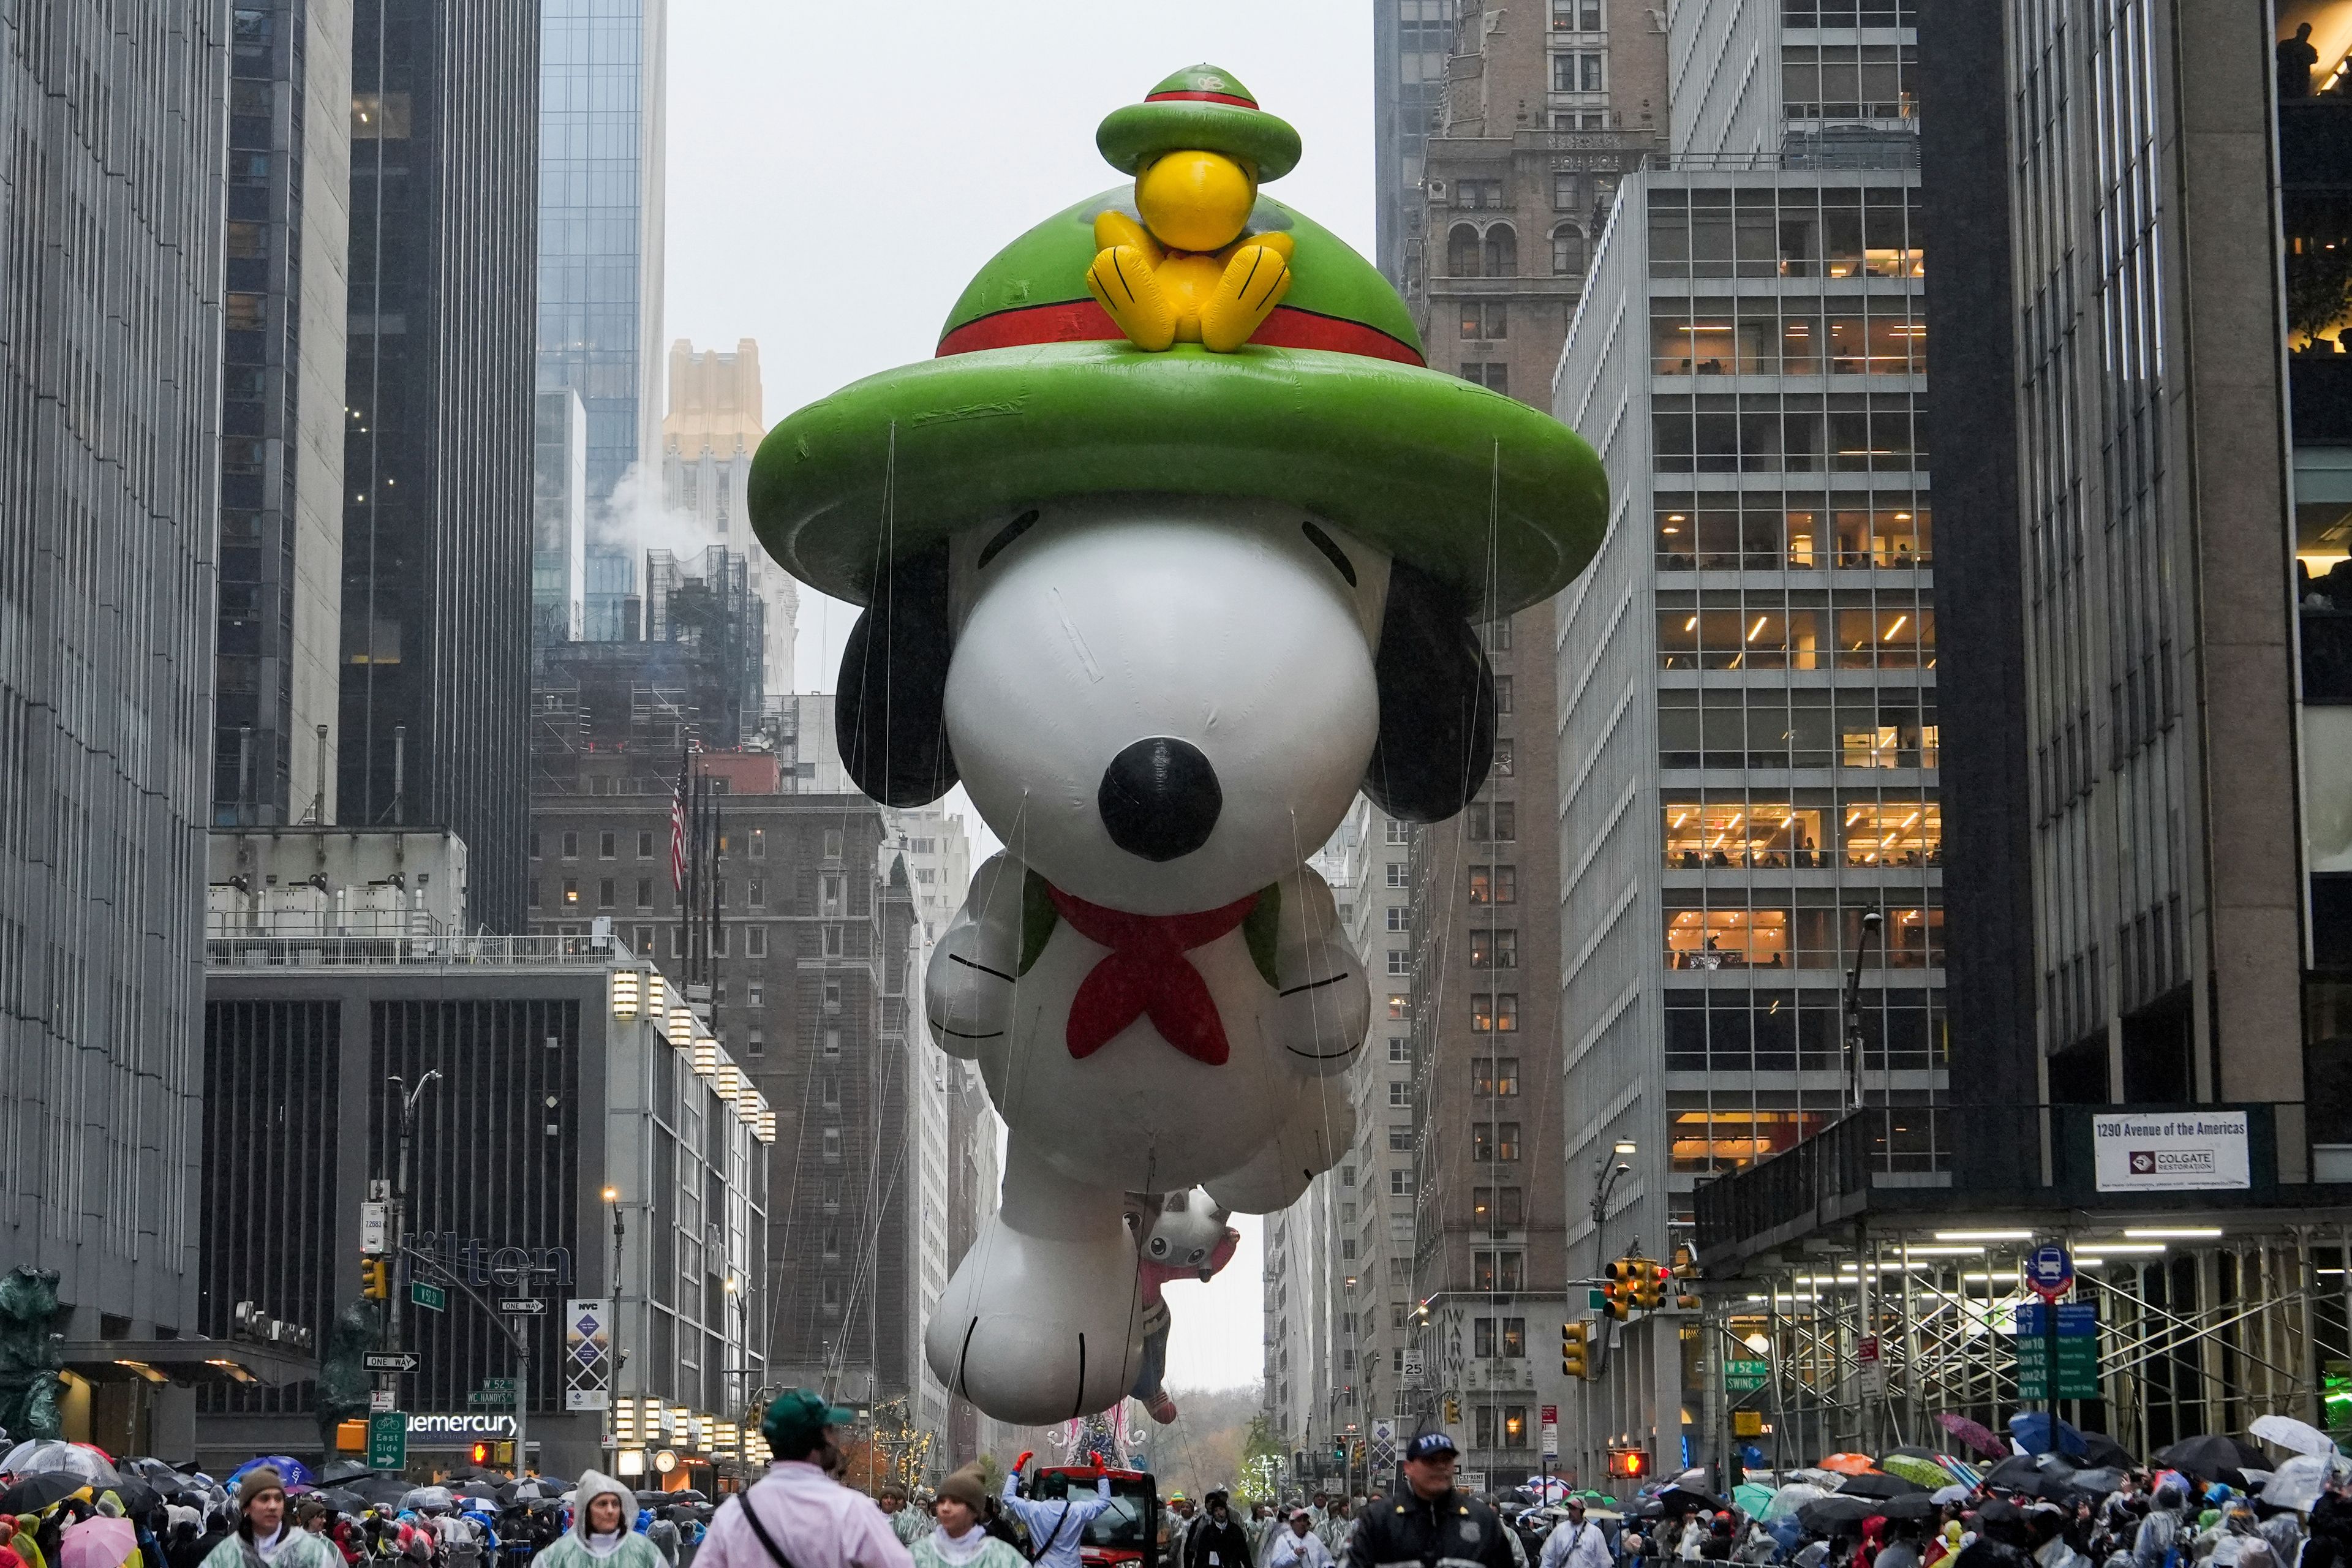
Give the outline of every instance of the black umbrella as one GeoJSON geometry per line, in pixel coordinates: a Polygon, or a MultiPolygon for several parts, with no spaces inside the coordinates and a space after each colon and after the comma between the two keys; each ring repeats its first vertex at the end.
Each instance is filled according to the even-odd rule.
{"type": "Polygon", "coordinates": [[[2173,1444],[2153,1455],[2156,1463],[2210,1480],[2224,1479],[2224,1472],[2242,1470],[2246,1468],[2270,1468],[2268,1459],[2258,1451],[2227,1436],[2209,1434],[2192,1436],[2173,1444]]]}
{"type": "Polygon", "coordinates": [[[1983,1472],[1981,1479],[1984,1486],[2003,1490],[2033,1489],[2041,1479],[2042,1471],[2031,1455],[2012,1455],[1983,1472]]]}
{"type": "Polygon", "coordinates": [[[77,1474],[54,1470],[36,1473],[0,1491],[0,1514],[18,1514],[38,1512],[90,1484],[77,1474]]]}
{"type": "Polygon", "coordinates": [[[2076,1457],[2082,1466],[2096,1468],[2131,1468],[2134,1462],[2130,1452],[2114,1438],[2106,1434],[2095,1432],[2085,1432],[2081,1435],[2084,1442],[2084,1452],[2076,1457]]]}
{"type": "Polygon", "coordinates": [[[1887,1500],[1913,1493],[1925,1493],[1929,1489],[1916,1482],[1892,1473],[1871,1472],[1846,1476],[1837,1489],[1837,1494],[1883,1500],[1887,1500]]]}
{"type": "Polygon", "coordinates": [[[2066,1482],[2070,1492],[2100,1499],[2118,1489],[2122,1483],[2125,1472],[2121,1468],[2107,1466],[2078,1470],[2066,1482]]]}
{"type": "Polygon", "coordinates": [[[1832,1535],[1859,1525],[1865,1519],[1883,1510],[1877,1500],[1841,1495],[1832,1495],[1804,1503],[1798,1510],[1798,1521],[1807,1531],[1822,1535],[1832,1535]]]}
{"type": "Polygon", "coordinates": [[[1940,1509],[1932,1500],[1932,1494],[1922,1490],[1885,1500],[1880,1510],[1889,1520],[1924,1520],[1937,1515],[1940,1509]]]}
{"type": "Polygon", "coordinates": [[[639,1489],[635,1495],[637,1501],[646,1504],[660,1504],[669,1501],[672,1495],[658,1489],[639,1489]]]}
{"type": "Polygon", "coordinates": [[[128,1516],[135,1520],[141,1519],[163,1502],[163,1496],[157,1488],[146,1481],[126,1477],[107,1489],[115,1493],[128,1516]]]}
{"type": "Polygon", "coordinates": [[[358,1494],[371,1506],[395,1508],[413,1488],[413,1484],[403,1477],[370,1475],[349,1483],[348,1489],[358,1494]]]}
{"type": "Polygon", "coordinates": [[[453,1489],[453,1496],[457,1497],[494,1501],[500,1500],[499,1488],[480,1480],[468,1480],[453,1489]]]}
{"type": "Polygon", "coordinates": [[[1727,1502],[1705,1492],[1677,1485],[1667,1489],[1659,1495],[1658,1500],[1666,1512],[1676,1514],[1703,1510],[1711,1512],[1728,1507],[1727,1502]]]}
{"type": "Polygon", "coordinates": [[[330,1487],[320,1489],[314,1495],[327,1506],[346,1513],[356,1513],[370,1506],[369,1500],[357,1490],[350,1488],[330,1487]]]}
{"type": "Polygon", "coordinates": [[[330,1486],[373,1474],[371,1468],[362,1463],[348,1459],[338,1461],[323,1469],[317,1479],[321,1486],[330,1486]]]}

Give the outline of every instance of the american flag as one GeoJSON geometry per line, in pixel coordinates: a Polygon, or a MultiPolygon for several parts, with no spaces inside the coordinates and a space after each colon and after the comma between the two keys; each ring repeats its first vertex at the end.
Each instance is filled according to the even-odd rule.
{"type": "Polygon", "coordinates": [[[673,876],[674,889],[682,892],[688,855],[686,792],[688,787],[689,753],[683,753],[680,773],[674,790],[671,826],[670,860],[673,876]]]}

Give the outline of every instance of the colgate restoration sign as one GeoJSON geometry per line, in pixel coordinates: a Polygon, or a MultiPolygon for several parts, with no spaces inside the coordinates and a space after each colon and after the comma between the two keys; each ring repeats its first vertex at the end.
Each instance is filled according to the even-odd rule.
{"type": "Polygon", "coordinates": [[[2096,1189],[2101,1192],[2248,1189],[2251,1185],[2248,1112],[2238,1109],[2187,1109],[2151,1113],[2099,1113],[2093,1116],[2096,1189]]]}

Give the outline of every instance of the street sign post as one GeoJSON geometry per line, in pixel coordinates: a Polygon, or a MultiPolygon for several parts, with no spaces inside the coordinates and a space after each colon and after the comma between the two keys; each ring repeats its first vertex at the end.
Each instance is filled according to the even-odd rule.
{"type": "Polygon", "coordinates": [[[1539,1406],[1540,1426],[1541,1458],[1547,1461],[1558,1458],[1559,1452],[1558,1417],[1558,1407],[1553,1404],[1539,1406]]]}
{"type": "Polygon", "coordinates": [[[1744,1393],[1759,1391],[1768,1385],[1769,1379],[1769,1363],[1763,1359],[1728,1359],[1724,1363],[1725,1386],[1728,1392],[1744,1393]]]}
{"type": "Polygon", "coordinates": [[[393,1410],[372,1414],[369,1419],[366,1463],[369,1468],[376,1470],[399,1470],[405,1467],[408,1418],[404,1412],[393,1410]]]}
{"type": "Polygon", "coordinates": [[[484,1406],[489,1405],[509,1406],[512,1405],[515,1394],[513,1380],[509,1378],[487,1378],[481,1386],[468,1394],[468,1405],[484,1406]]]}
{"type": "Polygon", "coordinates": [[[2053,1397],[2051,1388],[2053,1364],[2056,1373],[2055,1399],[2095,1399],[2101,1397],[2098,1361],[2098,1321],[2095,1303],[2023,1304],[2015,1309],[2018,1397],[2027,1401],[2048,1401],[2053,1397]]]}
{"type": "Polygon", "coordinates": [[[1880,1339],[1874,1335],[1857,1339],[1855,1354],[1858,1393],[1865,1401],[1883,1397],[1885,1390],[1885,1374],[1880,1339]]]}
{"type": "Polygon", "coordinates": [[[497,1300],[497,1310],[502,1313],[527,1316],[543,1315],[547,1310],[548,1304],[545,1299],[533,1297],[501,1297],[497,1300]]]}
{"type": "Polygon", "coordinates": [[[409,1300],[418,1308],[436,1311],[445,1310],[446,1303],[446,1291],[445,1288],[419,1280],[412,1280],[409,1289],[409,1300]]]}
{"type": "Polygon", "coordinates": [[[389,1373],[415,1373],[421,1365],[421,1357],[415,1351],[362,1352],[362,1363],[364,1371],[389,1373]]]}

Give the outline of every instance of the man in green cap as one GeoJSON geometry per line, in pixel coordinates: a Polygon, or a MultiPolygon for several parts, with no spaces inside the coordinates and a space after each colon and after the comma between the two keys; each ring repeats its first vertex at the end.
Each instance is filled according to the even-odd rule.
{"type": "Polygon", "coordinates": [[[911,1557],[876,1503],[862,1493],[835,1483],[824,1472],[827,1460],[839,1460],[834,1429],[855,1420],[854,1411],[831,1405],[813,1391],[796,1388],[779,1396],[766,1409],[761,1426],[773,1458],[769,1475],[723,1505],[713,1519],[697,1556],[701,1568],[911,1568],[911,1557]]]}

